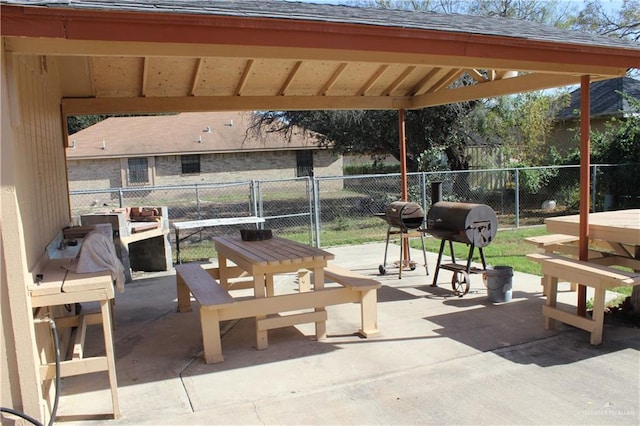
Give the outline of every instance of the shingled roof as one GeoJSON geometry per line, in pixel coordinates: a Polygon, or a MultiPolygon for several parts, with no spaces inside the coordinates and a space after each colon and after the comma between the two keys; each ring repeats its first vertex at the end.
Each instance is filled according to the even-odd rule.
{"type": "Polygon", "coordinates": [[[279,1],[194,1],[140,0],[26,1],[2,0],[1,29],[6,51],[18,55],[35,55],[52,60],[60,76],[63,115],[258,110],[418,109],[432,106],[577,84],[586,76],[595,81],[623,76],[628,68],[640,68],[640,46],[636,43],[515,19],[279,1]],[[463,75],[473,84],[457,84],[463,75]]]}
{"type": "MultiPolygon", "coordinates": [[[[633,108],[626,97],[627,96],[640,100],[640,81],[632,78],[624,77],[590,83],[590,113],[592,118],[611,117],[621,117],[631,113],[640,113],[638,110],[633,108]]],[[[576,119],[579,117],[580,103],[581,98],[580,89],[577,89],[571,92],[571,98],[570,105],[563,109],[557,114],[557,118],[561,120],[576,119]]]]}
{"type": "Polygon", "coordinates": [[[197,14],[252,18],[265,18],[359,24],[378,26],[409,28],[428,30],[502,36],[532,40],[551,41],[619,47],[627,43],[632,47],[637,48],[633,43],[600,36],[595,34],[572,31],[524,20],[489,16],[476,16],[404,10],[386,9],[329,4],[321,4],[286,1],[242,0],[200,0],[196,1],[138,0],[48,0],[1,0],[2,3],[59,7],[90,10],[90,9],[129,11],[152,13],[197,14]]]}
{"type": "Polygon", "coordinates": [[[69,136],[69,147],[66,151],[68,160],[123,157],[221,153],[240,152],[255,152],[309,149],[320,149],[316,138],[311,134],[304,135],[301,130],[294,130],[291,141],[280,133],[266,131],[257,136],[247,130],[251,123],[251,114],[246,112],[198,112],[170,115],[129,117],[111,117],[69,136]]]}

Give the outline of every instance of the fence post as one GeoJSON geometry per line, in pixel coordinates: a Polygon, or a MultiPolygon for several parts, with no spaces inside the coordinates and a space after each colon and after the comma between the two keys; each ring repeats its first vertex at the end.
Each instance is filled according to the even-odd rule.
{"type": "Polygon", "coordinates": [[[515,182],[515,195],[514,193],[515,199],[514,198],[515,205],[515,228],[519,228],[519,172],[518,168],[514,168],[515,172],[514,176],[515,182]]]}
{"type": "MultiPolygon", "coordinates": [[[[250,199],[252,214],[258,217],[262,217],[262,208],[259,208],[258,200],[260,195],[258,191],[259,183],[258,181],[257,185],[255,180],[251,180],[250,187],[250,199]]],[[[257,224],[257,228],[262,229],[264,228],[264,224],[257,224]]],[[[262,205],[260,201],[260,206],[262,205]]],[[[261,196],[260,199],[261,201],[261,196]]]]}
{"type": "Polygon", "coordinates": [[[592,192],[591,211],[594,212],[596,211],[596,199],[597,187],[596,189],[597,183],[597,165],[593,164],[595,165],[592,165],[592,176],[591,180],[592,186],[591,190],[592,192]]]}
{"type": "MultiPolygon", "coordinates": [[[[426,221],[426,213],[428,208],[427,203],[427,193],[426,176],[425,171],[421,172],[421,192],[422,204],[425,217],[424,218],[426,221]]],[[[431,205],[432,203],[433,205],[433,199],[432,201],[431,205]]]]}
{"type": "Polygon", "coordinates": [[[200,206],[199,189],[197,182],[195,185],[195,189],[196,207],[196,216],[199,221],[201,218],[200,206]]]}
{"type": "Polygon", "coordinates": [[[313,200],[314,210],[313,208],[315,231],[316,237],[315,246],[320,249],[321,245],[321,239],[320,235],[321,227],[321,222],[320,206],[319,185],[319,181],[314,175],[312,178],[312,183],[313,195],[312,193],[313,200]]]}
{"type": "Polygon", "coordinates": [[[262,191],[261,181],[252,181],[255,182],[255,186],[254,190],[255,192],[256,208],[255,206],[256,211],[256,215],[259,217],[264,217],[264,208],[263,204],[264,202],[263,198],[262,191]]]}
{"type": "Polygon", "coordinates": [[[315,240],[314,237],[314,222],[315,224],[313,213],[313,188],[312,190],[313,185],[312,176],[308,175],[305,180],[306,184],[306,194],[308,202],[309,220],[309,229],[308,227],[309,235],[309,244],[313,245],[315,240]]]}
{"type": "Polygon", "coordinates": [[[122,208],[124,207],[123,198],[124,200],[123,191],[121,187],[119,189],[118,187],[119,203],[119,207],[122,208]]]}

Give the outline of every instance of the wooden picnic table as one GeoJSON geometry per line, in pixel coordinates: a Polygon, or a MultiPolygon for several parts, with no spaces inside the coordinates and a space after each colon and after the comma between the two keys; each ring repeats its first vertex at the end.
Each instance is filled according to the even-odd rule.
{"type": "Polygon", "coordinates": [[[581,260],[575,259],[579,253],[570,237],[580,237],[580,215],[571,215],[544,219],[551,239],[565,238],[568,242],[559,242],[552,244],[557,255],[546,249],[546,254],[534,254],[527,256],[532,260],[541,263],[543,275],[544,291],[547,298],[543,311],[546,329],[553,328],[556,319],[591,332],[591,344],[599,344],[602,340],[606,290],[615,287],[640,285],[640,209],[590,213],[588,217],[587,237],[590,245],[586,258],[581,260]],[[558,280],[567,280],[580,283],[578,294],[577,312],[572,314],[556,307],[558,280]],[[594,297],[592,319],[586,318],[586,286],[594,288],[594,297]],[[610,266],[627,266],[635,272],[624,271],[610,266]],[[604,246],[607,251],[599,251],[604,246]]]}
{"type": "Polygon", "coordinates": [[[218,218],[187,221],[179,221],[171,222],[171,226],[175,229],[175,234],[177,263],[182,263],[180,252],[180,242],[185,239],[199,232],[204,228],[211,227],[236,225],[245,224],[257,224],[266,222],[264,218],[256,216],[245,216],[241,217],[218,218]],[[180,230],[198,229],[196,231],[180,238],[180,230]]]}
{"type": "MultiPolygon", "coordinates": [[[[631,209],[625,210],[613,211],[590,213],[588,219],[588,239],[605,241],[615,247],[620,248],[621,244],[636,246],[640,246],[640,209],[631,209]]],[[[579,236],[579,215],[570,215],[568,216],[550,217],[545,220],[547,231],[551,233],[579,236]]],[[[634,257],[627,251],[622,251],[621,255],[625,254],[634,257]]]]}
{"type": "MultiPolygon", "coordinates": [[[[275,296],[274,281],[274,275],[284,273],[296,272],[302,268],[312,272],[314,281],[313,292],[320,296],[325,283],[324,270],[328,261],[334,258],[333,254],[318,248],[278,237],[260,241],[244,241],[239,237],[215,237],[213,240],[218,254],[220,281],[221,285],[226,288],[230,276],[227,271],[229,267],[228,260],[234,263],[254,278],[254,295],[256,299],[275,296]]],[[[266,315],[256,316],[257,329],[256,344],[258,349],[265,349],[268,345],[267,332],[270,326],[269,321],[273,322],[280,326],[286,326],[286,317],[274,318],[266,318],[266,315]]],[[[326,313],[324,306],[315,308],[316,339],[326,339],[326,313]]],[[[284,302],[282,307],[278,308],[274,307],[275,311],[286,312],[288,308],[284,302]]],[[[293,308],[295,300],[291,300],[293,308]]],[[[278,299],[274,298],[274,305],[278,299]]],[[[310,295],[300,295],[306,297],[310,295]]]]}

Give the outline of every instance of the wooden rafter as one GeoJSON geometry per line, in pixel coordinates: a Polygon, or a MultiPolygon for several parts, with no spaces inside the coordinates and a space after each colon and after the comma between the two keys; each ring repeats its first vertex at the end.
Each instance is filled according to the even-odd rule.
{"type": "Polygon", "coordinates": [[[389,67],[387,63],[379,67],[374,73],[358,91],[356,96],[362,96],[366,95],[366,93],[384,73],[389,67]]]}
{"type": "Polygon", "coordinates": [[[141,60],[143,61],[141,80],[140,85],[140,91],[139,95],[143,97],[146,96],[146,91],[148,79],[148,59],[149,58],[145,57],[141,60]]]}
{"type": "Polygon", "coordinates": [[[409,66],[383,91],[382,96],[388,96],[404,82],[408,77],[416,68],[416,66],[409,66]]]}
{"type": "Polygon", "coordinates": [[[278,96],[284,96],[286,93],[286,91],[289,87],[303,63],[302,61],[297,61],[293,67],[287,78],[283,84],[278,92],[278,96]]]}
{"type": "Polygon", "coordinates": [[[465,70],[459,69],[453,69],[448,71],[446,75],[430,88],[427,93],[431,93],[439,91],[446,88],[458,78],[465,70]]]}
{"type": "Polygon", "coordinates": [[[483,74],[481,73],[476,69],[466,69],[465,72],[472,78],[477,82],[479,83],[483,82],[487,80],[483,74]]]}
{"type": "Polygon", "coordinates": [[[492,97],[545,89],[575,84],[579,83],[581,76],[574,76],[543,74],[530,74],[515,78],[485,82],[485,83],[461,87],[454,90],[443,90],[416,96],[410,99],[411,109],[417,109],[427,107],[492,97]]]}
{"type": "Polygon", "coordinates": [[[242,92],[243,89],[246,84],[250,72],[253,65],[254,61],[253,59],[248,59],[246,63],[241,77],[236,87],[234,92],[235,96],[241,96],[242,92]]]}
{"type": "Polygon", "coordinates": [[[195,96],[196,94],[196,90],[199,82],[199,78],[202,66],[203,59],[198,57],[197,61],[193,74],[190,92],[190,96],[195,96]]]}
{"type": "Polygon", "coordinates": [[[431,87],[437,80],[445,71],[441,68],[438,67],[433,69],[420,80],[412,89],[410,94],[413,96],[423,93],[427,92],[431,87]]]}
{"type": "Polygon", "coordinates": [[[318,92],[318,96],[325,96],[328,92],[333,86],[337,80],[344,71],[348,64],[343,62],[344,63],[340,63],[329,79],[325,83],[322,87],[318,92]]]}

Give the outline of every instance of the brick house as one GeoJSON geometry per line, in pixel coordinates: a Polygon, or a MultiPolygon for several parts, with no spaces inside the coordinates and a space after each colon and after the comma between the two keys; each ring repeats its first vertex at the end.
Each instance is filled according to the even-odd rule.
{"type": "Polygon", "coordinates": [[[313,172],[316,176],[340,175],[342,171],[342,158],[319,146],[315,137],[295,131],[291,140],[276,132],[266,132],[256,135],[248,130],[251,124],[251,112],[190,112],[171,115],[127,117],[112,117],[69,136],[69,146],[66,150],[70,190],[115,188],[119,187],[158,186],[201,183],[245,181],[253,179],[279,179],[306,176],[313,172]]]}

